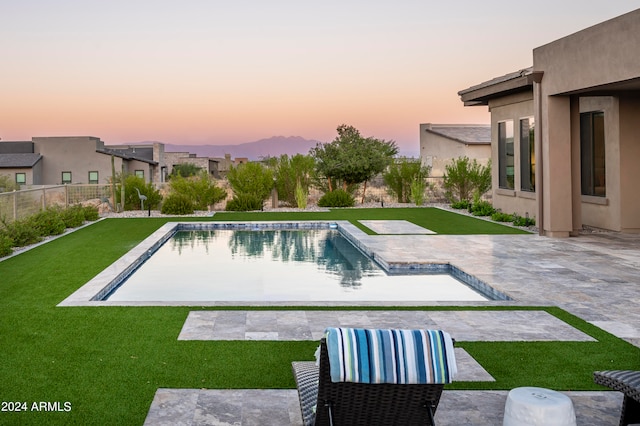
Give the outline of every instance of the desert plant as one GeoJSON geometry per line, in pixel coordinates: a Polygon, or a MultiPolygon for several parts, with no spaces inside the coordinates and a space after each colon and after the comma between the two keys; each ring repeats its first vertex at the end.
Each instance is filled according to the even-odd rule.
{"type": "Polygon", "coordinates": [[[0,175],[0,193],[3,192],[8,192],[21,189],[20,188],[20,187],[10,175],[0,175]]]}
{"type": "Polygon", "coordinates": [[[84,219],[87,221],[95,221],[99,219],[99,212],[97,207],[89,205],[86,205],[82,207],[82,208],[84,215],[84,219]]]}
{"type": "Polygon", "coordinates": [[[338,189],[333,191],[325,193],[318,202],[318,206],[323,207],[353,207],[355,204],[355,200],[353,196],[348,192],[342,189],[338,189]]]}
{"type": "Polygon", "coordinates": [[[250,162],[241,164],[237,167],[231,167],[227,176],[228,181],[234,192],[234,196],[243,196],[242,200],[257,199],[262,207],[262,202],[269,196],[274,186],[273,176],[273,172],[259,163],[250,162]]]}
{"type": "Polygon", "coordinates": [[[6,234],[4,230],[0,230],[0,257],[4,257],[12,254],[13,252],[14,240],[6,234]]]}
{"type": "Polygon", "coordinates": [[[465,200],[461,200],[451,203],[450,206],[455,209],[460,209],[467,210],[470,208],[471,204],[472,203],[468,200],[464,199],[465,200]]]}
{"type": "Polygon", "coordinates": [[[305,209],[307,207],[308,197],[308,190],[305,189],[299,181],[297,185],[296,184],[295,196],[297,207],[301,209],[305,209]]]}
{"type": "Polygon", "coordinates": [[[63,210],[59,208],[47,208],[32,216],[28,220],[34,228],[38,235],[44,237],[52,235],[57,235],[61,234],[65,231],[66,227],[65,223],[62,217],[63,210]]]}
{"type": "Polygon", "coordinates": [[[535,219],[527,217],[523,217],[515,213],[513,215],[513,225],[516,226],[526,227],[531,226],[535,226],[535,219]]]}
{"type": "Polygon", "coordinates": [[[491,215],[491,219],[494,221],[501,222],[512,222],[513,220],[513,215],[497,211],[491,215]]]}
{"type": "Polygon", "coordinates": [[[419,206],[423,204],[425,200],[425,192],[427,185],[424,179],[415,179],[411,184],[410,191],[410,195],[411,201],[415,203],[416,206],[419,206]]]}
{"type": "Polygon", "coordinates": [[[383,176],[384,181],[388,188],[389,193],[397,198],[398,202],[405,203],[412,200],[411,193],[413,182],[421,180],[424,184],[424,180],[428,177],[430,171],[428,167],[422,165],[420,160],[406,158],[402,157],[390,164],[383,176]]]}
{"type": "Polygon", "coordinates": [[[31,217],[20,220],[17,220],[10,223],[3,222],[5,234],[13,241],[14,247],[22,247],[40,242],[42,238],[31,217]]]}
{"type": "Polygon", "coordinates": [[[216,185],[215,181],[212,180],[205,171],[201,171],[197,176],[193,176],[188,178],[184,178],[179,175],[173,177],[170,182],[171,190],[171,194],[181,194],[188,198],[193,203],[192,210],[207,210],[209,206],[214,204],[226,198],[226,191],[216,185]]]}
{"type": "MultiPolygon", "coordinates": [[[[131,174],[129,175],[125,175],[124,182],[125,191],[124,202],[125,209],[130,210],[136,210],[141,209],[141,202],[138,195],[138,190],[142,196],[146,197],[144,204],[146,208],[156,208],[162,199],[162,197],[158,190],[150,183],[145,182],[143,178],[131,174]]],[[[121,190],[122,180],[120,174],[115,178],[118,183],[118,187],[116,191],[116,202],[121,204],[121,190]]]]}
{"type": "Polygon", "coordinates": [[[273,158],[269,160],[270,164],[274,171],[275,181],[275,185],[278,192],[278,197],[280,201],[290,206],[298,205],[297,194],[297,188],[299,184],[304,192],[308,193],[312,178],[314,174],[315,161],[314,157],[307,155],[297,154],[291,157],[285,154],[277,158],[273,158]]]}
{"type": "Polygon", "coordinates": [[[491,165],[483,166],[478,163],[476,159],[471,160],[467,157],[459,157],[450,164],[445,167],[445,173],[443,181],[443,185],[445,189],[447,198],[452,202],[466,200],[470,200],[471,196],[476,192],[482,195],[491,188],[491,165]]]}
{"type": "Polygon", "coordinates": [[[173,165],[171,173],[169,176],[169,179],[172,179],[177,176],[185,177],[195,176],[201,173],[203,169],[195,164],[191,163],[182,163],[173,165]]]}
{"type": "Polygon", "coordinates": [[[491,216],[495,211],[495,210],[490,202],[483,200],[478,200],[470,205],[469,212],[476,216],[491,216]]]}
{"type": "Polygon", "coordinates": [[[66,228],[72,228],[80,226],[84,223],[85,217],[85,211],[83,206],[79,205],[74,205],[60,212],[61,217],[65,224],[66,228]]]}
{"type": "Polygon", "coordinates": [[[259,198],[252,194],[235,194],[232,199],[228,201],[225,210],[230,211],[249,211],[262,210],[264,200],[259,198]]]}
{"type": "Polygon", "coordinates": [[[162,204],[161,210],[162,214],[182,215],[191,214],[194,212],[194,204],[191,198],[185,194],[179,193],[170,193],[164,200],[162,204]]]}

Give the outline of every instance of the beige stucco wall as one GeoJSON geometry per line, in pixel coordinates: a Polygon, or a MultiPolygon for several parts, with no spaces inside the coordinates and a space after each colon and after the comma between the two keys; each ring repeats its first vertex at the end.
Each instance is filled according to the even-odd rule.
{"type": "Polygon", "coordinates": [[[636,201],[626,200],[631,194],[629,182],[638,177],[634,170],[640,159],[637,146],[637,106],[633,96],[621,105],[618,98],[631,83],[637,90],[638,84],[631,81],[640,78],[640,55],[634,55],[640,45],[640,9],[534,49],[533,54],[533,69],[544,73],[541,84],[534,89],[539,91],[539,109],[536,114],[537,130],[542,142],[540,160],[543,165],[543,228],[546,236],[567,236],[578,231],[583,224],[613,230],[634,229],[637,225],[638,207],[636,201]],[[605,126],[607,195],[606,200],[582,197],[579,184],[580,168],[578,151],[579,137],[579,112],[598,106],[605,108],[605,126]],[[597,99],[596,94],[609,96],[597,99]]]}
{"type": "Polygon", "coordinates": [[[640,9],[588,28],[574,34],[539,47],[533,50],[533,70],[544,72],[543,83],[545,94],[549,96],[631,79],[638,78],[640,70],[640,57],[637,53],[640,45],[640,9]]]}
{"type": "Polygon", "coordinates": [[[444,177],[445,167],[457,158],[466,156],[470,159],[476,159],[479,164],[486,165],[491,157],[491,144],[468,144],[440,135],[425,131],[427,124],[420,124],[420,156],[422,165],[431,167],[430,177],[444,177]]]}
{"type": "MultiPolygon", "coordinates": [[[[614,97],[583,97],[579,99],[580,113],[596,111],[603,111],[605,123],[605,172],[606,197],[581,196],[582,223],[585,225],[617,231],[621,229],[620,219],[621,215],[620,178],[620,161],[619,108],[618,99],[614,97]]],[[[574,173],[580,176],[580,167],[575,167],[574,173]]],[[[576,191],[582,190],[577,186],[576,191]]],[[[579,143],[579,139],[575,143],[579,143]]]]}
{"type": "MultiPolygon", "coordinates": [[[[92,137],[33,137],[34,151],[42,155],[42,184],[60,184],[62,180],[62,171],[68,171],[72,172],[72,183],[88,183],[89,171],[98,171],[99,183],[106,183],[111,176],[111,156],[96,152],[96,149],[103,148],[104,144],[100,139],[92,137]]],[[[121,159],[117,158],[116,172],[121,171],[121,159]]]]}
{"type": "Polygon", "coordinates": [[[620,143],[620,191],[621,215],[620,222],[622,232],[629,232],[640,233],[640,117],[640,97],[624,96],[619,99],[620,127],[619,131],[620,143]]]}
{"type": "Polygon", "coordinates": [[[494,208],[499,209],[505,213],[517,213],[522,216],[536,217],[537,213],[536,193],[528,191],[521,191],[520,160],[520,148],[519,119],[534,117],[533,92],[527,92],[508,96],[489,102],[489,109],[491,113],[492,145],[491,159],[492,165],[492,201],[494,208]],[[499,162],[498,139],[498,123],[506,120],[512,120],[514,124],[514,163],[515,167],[514,178],[514,190],[499,188],[499,162]]]}

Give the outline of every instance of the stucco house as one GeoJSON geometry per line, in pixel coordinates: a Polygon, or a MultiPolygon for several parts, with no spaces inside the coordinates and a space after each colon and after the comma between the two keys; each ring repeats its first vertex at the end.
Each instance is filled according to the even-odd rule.
{"type": "Polygon", "coordinates": [[[219,178],[225,174],[231,166],[247,162],[246,158],[231,159],[230,155],[220,158],[199,157],[187,152],[166,152],[164,143],[157,142],[146,144],[107,145],[99,138],[88,136],[75,136],[71,137],[35,137],[30,141],[0,141],[0,175],[10,175],[19,185],[100,184],[108,183],[112,174],[111,158],[113,158],[116,173],[134,174],[153,184],[165,183],[174,165],[182,163],[193,163],[205,170],[215,178],[219,178]]]}
{"type": "Polygon", "coordinates": [[[425,123],[420,125],[420,156],[422,165],[430,167],[430,176],[439,178],[444,176],[446,166],[459,157],[466,157],[477,160],[479,164],[486,165],[491,157],[491,125],[439,124],[425,123]]]}
{"type": "Polygon", "coordinates": [[[532,67],[498,77],[460,91],[459,96],[466,106],[487,105],[491,115],[491,152],[493,176],[493,205],[508,213],[515,212],[535,217],[541,235],[564,237],[576,235],[586,226],[622,232],[640,232],[640,193],[637,186],[640,178],[640,54],[640,8],[534,49],[532,67]]]}
{"type": "Polygon", "coordinates": [[[87,184],[101,184],[108,183],[112,173],[111,157],[113,156],[116,173],[122,172],[135,174],[143,178],[148,182],[155,182],[154,178],[157,174],[158,163],[143,153],[128,152],[124,150],[109,149],[99,138],[87,136],[76,136],[72,137],[35,137],[30,141],[0,141],[0,174],[13,176],[19,185],[87,184]]]}

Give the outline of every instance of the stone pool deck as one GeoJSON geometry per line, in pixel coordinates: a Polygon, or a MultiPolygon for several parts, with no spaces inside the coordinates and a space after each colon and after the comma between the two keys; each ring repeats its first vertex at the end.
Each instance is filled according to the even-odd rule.
{"type": "MultiPolygon", "coordinates": [[[[456,303],[462,305],[506,304],[520,306],[557,306],[635,345],[640,346],[640,235],[605,233],[595,233],[567,239],[554,239],[531,235],[487,235],[465,236],[413,235],[384,235],[368,236],[363,233],[357,237],[382,260],[392,263],[447,262],[480,279],[513,298],[513,302],[456,303]]],[[[301,425],[296,390],[239,390],[159,389],[148,413],[146,425],[172,424],[199,425],[301,425]]],[[[439,425],[501,425],[507,391],[500,391],[445,391],[436,416],[439,425]]],[[[618,392],[566,392],[573,400],[579,424],[587,426],[617,425],[622,398],[618,392]]],[[[508,314],[500,318],[492,318],[493,326],[503,327],[518,339],[527,340],[533,339],[527,327],[520,328],[508,314]]],[[[458,340],[472,339],[487,340],[486,330],[476,326],[475,319],[466,324],[464,339],[452,334],[458,340]]],[[[449,318],[450,326],[446,323],[434,322],[443,329],[461,327],[456,318],[449,318]]],[[[387,316],[396,316],[400,327],[405,319],[396,311],[385,311],[387,316]]],[[[279,333],[277,317],[271,330],[257,330],[261,333],[279,333]]],[[[194,332],[194,323],[186,322],[183,332],[194,332]]],[[[245,316],[243,334],[252,333],[245,316]]],[[[192,321],[208,321],[194,314],[192,321]]],[[[315,328],[336,324],[314,324],[315,328]]],[[[311,338],[316,339],[315,331],[310,330],[311,338]]]]}

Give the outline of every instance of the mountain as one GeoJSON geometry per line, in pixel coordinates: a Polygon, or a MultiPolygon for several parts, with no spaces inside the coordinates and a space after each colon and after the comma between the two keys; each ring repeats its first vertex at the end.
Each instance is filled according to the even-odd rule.
{"type": "Polygon", "coordinates": [[[264,157],[271,156],[279,156],[286,153],[290,156],[297,154],[308,154],[310,149],[316,146],[320,141],[305,139],[299,136],[274,136],[274,137],[263,139],[257,141],[232,145],[187,145],[165,144],[165,151],[170,152],[187,152],[195,154],[199,157],[224,157],[225,154],[230,154],[232,158],[242,157],[246,157],[250,160],[258,160],[264,157]]]}

